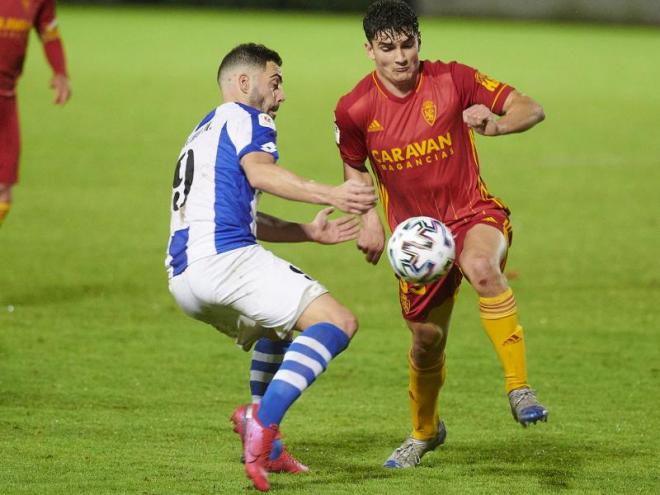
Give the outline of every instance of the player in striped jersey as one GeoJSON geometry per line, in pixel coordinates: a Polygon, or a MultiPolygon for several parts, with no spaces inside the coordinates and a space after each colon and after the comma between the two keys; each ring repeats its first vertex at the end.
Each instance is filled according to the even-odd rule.
{"type": "Polygon", "coordinates": [[[170,291],[185,313],[214,327],[233,338],[246,351],[261,338],[254,355],[253,372],[263,363],[273,376],[266,380],[253,380],[253,395],[262,396],[259,403],[238,409],[236,423],[240,428],[246,473],[258,490],[269,490],[267,472],[274,471],[300,472],[307,468],[291,458],[281,444],[279,425],[289,407],[328,365],[330,361],[346,348],[358,327],[356,316],[331,296],[323,286],[300,270],[262,247],[256,241],[287,242],[311,241],[326,244],[333,244],[356,238],[358,222],[350,216],[329,221],[328,216],[334,208],[353,214],[363,213],[374,207],[377,197],[372,186],[353,179],[334,187],[304,179],[276,165],[278,156],[274,118],[284,98],[280,56],[262,45],[249,43],[237,46],[225,56],[217,71],[224,103],[212,111],[196,126],[184,145],[175,169],[171,207],[171,232],[166,261],[170,291]],[[262,190],[287,199],[332,206],[322,210],[309,225],[288,222],[257,211],[257,199],[262,190]],[[295,339],[293,329],[302,332],[295,339]]]}

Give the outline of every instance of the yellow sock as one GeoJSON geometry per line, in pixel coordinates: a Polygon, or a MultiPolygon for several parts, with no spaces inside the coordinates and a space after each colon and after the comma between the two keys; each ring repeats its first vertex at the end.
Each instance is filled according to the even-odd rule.
{"type": "Polygon", "coordinates": [[[515,389],[528,386],[523,329],[518,322],[516,302],[512,290],[508,290],[498,296],[480,298],[480,310],[482,322],[491,341],[503,365],[505,376],[505,386],[507,393],[515,389]]]}
{"type": "Polygon", "coordinates": [[[11,205],[11,203],[5,202],[0,202],[0,225],[1,227],[5,219],[9,212],[11,205]]]}
{"type": "Polygon", "coordinates": [[[437,402],[439,391],[445,380],[445,356],[443,352],[439,363],[429,368],[419,369],[413,363],[410,354],[408,355],[409,371],[409,394],[410,408],[413,426],[413,438],[420,440],[432,439],[438,433],[438,409],[437,402]]]}

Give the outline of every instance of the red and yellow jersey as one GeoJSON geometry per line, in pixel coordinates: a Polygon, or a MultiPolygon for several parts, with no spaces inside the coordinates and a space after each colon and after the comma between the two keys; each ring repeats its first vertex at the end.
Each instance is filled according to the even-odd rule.
{"type": "Polygon", "coordinates": [[[430,62],[425,60],[421,64],[419,80],[415,90],[403,98],[391,94],[384,86],[375,72],[362,79],[352,91],[341,98],[336,107],[337,142],[343,162],[358,169],[362,169],[367,158],[378,181],[381,198],[389,224],[392,229],[400,222],[412,216],[424,215],[437,218],[449,225],[467,221],[476,214],[494,208],[508,211],[500,201],[489,193],[481,177],[473,132],[463,123],[462,111],[475,104],[483,104],[500,116],[504,102],[513,88],[489,77],[470,67],[457,63],[430,62]]]}
{"type": "Polygon", "coordinates": [[[29,38],[29,33],[32,28],[36,29],[43,44],[47,58],[54,72],[60,74],[66,74],[66,69],[64,55],[55,17],[55,0],[1,0],[0,5],[0,95],[13,96],[16,82],[22,71],[29,38]]]}

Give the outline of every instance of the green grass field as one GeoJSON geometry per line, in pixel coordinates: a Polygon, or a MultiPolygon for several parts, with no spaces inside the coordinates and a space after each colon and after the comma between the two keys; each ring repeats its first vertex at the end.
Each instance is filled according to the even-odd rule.
{"type": "MultiPolygon", "coordinates": [[[[268,44],[281,52],[288,99],[277,118],[282,165],[317,180],[338,183],[342,171],[334,142],[332,113],[336,100],[372,68],[362,51],[361,17],[209,11],[65,7],[59,10],[75,95],[66,109],[54,108],[47,85],[49,71],[34,36],[19,94],[23,135],[22,174],[11,215],[0,232],[0,494],[252,494],[239,461],[240,445],[227,420],[235,405],[248,400],[247,373],[250,357],[209,327],[185,317],[169,296],[163,262],[168,233],[168,205],[174,164],[186,134],[218,100],[214,74],[221,55],[240,42],[252,40],[268,44]]],[[[422,19],[423,53],[427,58],[458,59],[510,83],[542,102],[548,120],[527,134],[496,139],[478,138],[483,171],[490,188],[512,207],[515,238],[509,266],[527,336],[530,379],[551,411],[550,422],[523,430],[512,421],[503,389],[500,365],[481,326],[474,292],[466,284],[456,309],[448,350],[448,376],[440,407],[449,431],[448,442],[415,470],[389,471],[379,466],[409,432],[406,355],[409,338],[399,314],[395,282],[384,259],[376,268],[366,264],[354,246],[272,245],[272,249],[319,279],[360,317],[361,329],[351,347],[292,409],[283,425],[292,452],[311,466],[312,472],[301,476],[272,475],[274,494],[659,493],[660,365],[660,221],[660,142],[658,130],[660,68],[651,60],[660,50],[660,32],[652,28],[422,19]]],[[[317,209],[265,197],[261,209],[289,219],[307,221],[317,209]]]]}

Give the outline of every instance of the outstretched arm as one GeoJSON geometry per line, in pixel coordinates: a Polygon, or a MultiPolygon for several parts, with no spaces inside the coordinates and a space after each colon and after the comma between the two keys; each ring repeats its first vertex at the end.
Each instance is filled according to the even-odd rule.
{"type": "Polygon", "coordinates": [[[311,223],[304,224],[289,222],[261,212],[257,213],[257,236],[259,240],[271,242],[299,242],[310,241],[322,244],[335,244],[355,239],[359,230],[359,220],[351,216],[344,216],[335,220],[328,220],[329,215],[334,212],[334,208],[330,207],[320,211],[311,223]]]}
{"type": "MultiPolygon", "coordinates": [[[[362,224],[357,239],[357,246],[365,255],[366,262],[376,265],[381,257],[385,244],[385,232],[379,216],[375,206],[362,215],[362,224]]],[[[373,186],[373,180],[367,170],[359,170],[344,163],[344,178],[348,180],[356,180],[369,185],[373,186]]]]}
{"type": "Polygon", "coordinates": [[[495,136],[526,131],[538,123],[544,120],[545,116],[542,106],[530,97],[514,90],[508,95],[503,107],[503,114],[500,118],[484,105],[480,104],[474,105],[463,111],[463,121],[478,133],[487,136],[495,136]]]}
{"type": "Polygon", "coordinates": [[[55,15],[55,4],[54,0],[49,0],[42,4],[36,16],[35,23],[48,62],[52,69],[54,74],[50,82],[50,86],[55,92],[54,104],[63,105],[69,100],[71,93],[66,67],[66,63],[62,41],[60,37],[57,22],[55,15]]]}
{"type": "Polygon", "coordinates": [[[252,187],[278,196],[287,199],[315,204],[331,205],[344,212],[354,214],[360,214],[366,212],[376,204],[377,198],[373,186],[354,180],[349,180],[338,186],[332,186],[305,179],[290,171],[276,165],[273,156],[264,152],[250,152],[243,156],[240,162],[252,187]]]}

